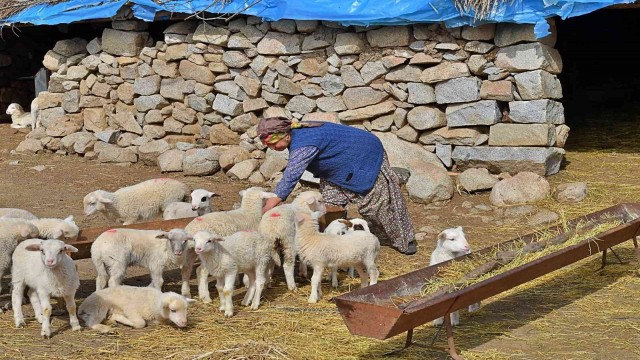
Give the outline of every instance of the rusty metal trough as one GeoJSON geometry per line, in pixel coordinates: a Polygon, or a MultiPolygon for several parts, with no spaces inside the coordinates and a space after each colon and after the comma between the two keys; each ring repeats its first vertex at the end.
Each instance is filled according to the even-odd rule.
{"type": "MultiPolygon", "coordinates": [[[[419,345],[412,341],[413,329],[437,318],[444,317],[448,338],[449,352],[454,359],[460,358],[455,349],[452,329],[448,315],[453,312],[566,266],[599,252],[603,253],[602,261],[603,267],[606,263],[607,249],[631,239],[634,243],[636,256],[640,262],[640,253],[638,249],[637,236],[640,232],[640,203],[624,203],[568,221],[569,230],[573,229],[582,221],[605,222],[613,217],[622,220],[622,224],[579,243],[562,249],[538,259],[462,289],[434,298],[418,298],[399,307],[393,303],[392,298],[403,297],[420,296],[421,289],[429,278],[435,275],[440,267],[446,266],[449,262],[434,265],[381,282],[375,285],[349,292],[335,298],[336,304],[351,334],[384,340],[407,331],[406,344],[400,351],[412,345],[419,345]]],[[[532,242],[536,237],[534,233],[480,250],[476,254],[491,252],[495,246],[503,246],[515,241],[532,242]]],[[[547,229],[551,231],[562,230],[559,225],[547,229]]],[[[460,261],[462,257],[449,261],[460,261]]]]}
{"type": "MultiPolygon", "coordinates": [[[[153,221],[128,225],[121,225],[83,229],[79,233],[78,238],[73,242],[68,243],[78,248],[79,252],[72,253],[72,258],[75,260],[90,258],[90,249],[93,242],[99,235],[108,230],[114,228],[122,228],[148,230],[159,230],[168,231],[174,228],[183,228],[195,218],[185,218],[170,220],[165,220],[153,221]]],[[[320,227],[324,228],[327,224],[336,219],[342,218],[346,218],[346,210],[340,207],[331,205],[327,205],[327,212],[319,219],[320,227]]]]}

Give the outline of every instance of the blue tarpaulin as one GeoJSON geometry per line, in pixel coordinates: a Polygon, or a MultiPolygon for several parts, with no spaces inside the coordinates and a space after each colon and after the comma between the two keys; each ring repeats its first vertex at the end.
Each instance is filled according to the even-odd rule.
{"type": "Polygon", "coordinates": [[[488,22],[504,22],[536,24],[535,32],[538,37],[549,35],[546,17],[559,16],[563,19],[586,14],[605,7],[617,4],[631,3],[635,0],[516,0],[503,2],[498,6],[479,23],[472,12],[462,13],[455,7],[453,0],[234,0],[225,6],[211,5],[212,0],[183,0],[167,1],[160,5],[150,0],[71,0],[57,5],[37,5],[24,10],[2,21],[6,24],[17,23],[30,23],[36,25],[52,25],[77,21],[109,18],[115,15],[118,9],[128,3],[132,5],[134,16],[145,21],[153,21],[157,12],[162,10],[187,14],[202,11],[231,14],[238,13],[257,16],[269,21],[283,19],[306,20],[326,20],[348,25],[368,26],[373,25],[398,25],[418,23],[443,23],[448,27],[455,27],[465,25],[476,25],[488,22]]]}

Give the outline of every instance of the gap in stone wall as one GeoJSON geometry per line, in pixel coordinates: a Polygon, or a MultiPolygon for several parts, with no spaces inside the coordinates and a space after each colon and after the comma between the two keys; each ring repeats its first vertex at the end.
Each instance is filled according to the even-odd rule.
{"type": "Polygon", "coordinates": [[[640,135],[640,68],[640,49],[637,45],[640,34],[640,9],[604,9],[590,14],[557,22],[558,34],[557,48],[562,56],[564,69],[559,76],[563,90],[566,122],[571,128],[572,134],[567,143],[568,148],[577,150],[589,148],[600,150],[615,148],[621,151],[639,151],[640,147],[634,139],[640,135]]]}

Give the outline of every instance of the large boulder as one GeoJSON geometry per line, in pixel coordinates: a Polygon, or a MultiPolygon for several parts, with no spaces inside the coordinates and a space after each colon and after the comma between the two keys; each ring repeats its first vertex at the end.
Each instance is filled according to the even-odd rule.
{"type": "Polygon", "coordinates": [[[447,201],[453,197],[455,187],[453,181],[444,168],[428,163],[418,162],[414,161],[410,163],[411,169],[411,175],[406,185],[407,190],[409,194],[410,199],[418,203],[427,204],[435,202],[447,201]]]}
{"type": "Polygon", "coordinates": [[[510,178],[501,180],[493,188],[490,195],[490,200],[493,205],[498,206],[502,206],[515,205],[538,202],[550,195],[550,186],[547,180],[543,177],[535,173],[523,171],[510,178]]]}
{"type": "Polygon", "coordinates": [[[132,149],[128,148],[122,148],[116,145],[108,144],[101,144],[98,159],[99,162],[108,163],[134,163],[138,161],[137,155],[132,149]]]}
{"type": "Polygon", "coordinates": [[[157,160],[160,168],[162,172],[181,172],[183,169],[183,162],[185,154],[183,151],[174,149],[163,152],[158,158],[157,160]]]}
{"type": "Polygon", "coordinates": [[[483,168],[472,168],[464,171],[458,176],[457,181],[460,186],[466,191],[470,193],[473,192],[491,189],[499,180],[497,176],[490,174],[488,170],[483,168]]]}
{"type": "Polygon", "coordinates": [[[516,173],[520,171],[530,171],[542,175],[552,175],[559,171],[565,152],[562,148],[529,147],[512,147],[456,146],[453,151],[452,158],[459,169],[463,170],[474,167],[484,167],[488,169],[493,173],[499,173],[503,172],[516,173]]]}
{"type": "Polygon", "coordinates": [[[380,139],[387,154],[390,165],[393,167],[405,168],[411,171],[413,170],[412,166],[420,163],[431,164],[444,170],[444,166],[436,155],[426,150],[421,146],[417,144],[408,142],[400,139],[394,134],[389,132],[374,132],[372,133],[380,139]]]}
{"type": "Polygon", "coordinates": [[[186,152],[183,161],[183,171],[185,175],[204,176],[213,174],[220,170],[219,159],[219,153],[213,149],[210,148],[206,149],[193,149],[186,152]]]}

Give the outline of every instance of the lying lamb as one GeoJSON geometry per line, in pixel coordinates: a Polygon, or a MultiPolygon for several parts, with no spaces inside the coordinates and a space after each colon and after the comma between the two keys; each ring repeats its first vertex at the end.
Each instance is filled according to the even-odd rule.
{"type": "Polygon", "coordinates": [[[203,215],[212,212],[211,197],[216,195],[215,193],[202,189],[197,189],[191,192],[191,202],[174,202],[169,204],[165,209],[163,215],[163,219],[166,220],[194,217],[203,215]]]}
{"type": "MultiPolygon", "coordinates": [[[[465,255],[471,253],[471,249],[467,241],[464,233],[462,227],[459,227],[447,229],[443,231],[438,235],[436,249],[432,252],[429,266],[450,260],[456,257],[465,255]]],[[[454,326],[459,324],[459,312],[456,311],[450,314],[451,322],[454,326]]],[[[476,303],[468,306],[468,311],[471,312],[478,310],[480,306],[480,303],[476,303]]],[[[434,326],[439,326],[444,322],[444,318],[441,318],[434,320],[434,326]]]]}
{"type": "Polygon", "coordinates": [[[319,232],[318,218],[323,214],[319,212],[309,213],[301,212],[297,218],[296,242],[299,247],[298,251],[302,261],[312,266],[313,270],[311,281],[312,288],[308,303],[316,303],[322,295],[320,284],[322,274],[325,268],[333,268],[354,266],[361,279],[361,287],[376,284],[379,274],[376,264],[380,246],[378,238],[371,233],[364,231],[356,231],[341,235],[332,235],[319,232]]]}
{"type": "MultiPolygon", "coordinates": [[[[193,235],[199,231],[207,230],[220,236],[227,236],[242,230],[257,230],[262,214],[263,200],[278,196],[259,187],[252,187],[239,192],[242,199],[240,208],[235,210],[214,212],[196,218],[189,223],[185,228],[187,232],[193,235]]],[[[199,283],[199,294],[208,294],[208,285],[205,268],[200,267],[197,271],[199,276],[203,281],[199,283]]],[[[186,256],[190,256],[197,257],[191,248],[186,256]]],[[[200,298],[205,302],[211,302],[210,297],[200,298]]],[[[189,289],[188,284],[183,284],[183,289],[189,289]]],[[[189,293],[182,292],[184,296],[190,296],[189,293]]],[[[191,267],[186,270],[191,274],[192,269],[191,267]]]]}
{"type": "Polygon", "coordinates": [[[84,214],[91,215],[97,212],[101,212],[110,219],[116,221],[122,221],[124,225],[128,225],[140,220],[148,220],[160,214],[170,203],[182,201],[188,195],[188,187],[180,181],[167,178],[160,178],[145,181],[137,184],[122,188],[114,192],[109,192],[102,190],[97,190],[86,195],[83,200],[84,206],[84,214]]]}
{"type": "MultiPolygon", "coordinates": [[[[248,288],[241,303],[244,307],[250,304],[253,311],[259,308],[262,291],[268,275],[268,270],[271,260],[280,266],[280,258],[273,246],[264,240],[261,234],[256,231],[240,231],[224,238],[220,236],[207,231],[199,231],[194,236],[196,253],[209,273],[216,278],[216,287],[220,300],[220,311],[224,311],[226,317],[233,317],[233,307],[232,296],[235,285],[236,277],[240,271],[249,277],[248,288]]],[[[198,295],[202,298],[209,298],[208,287],[204,287],[206,293],[198,295]]],[[[198,272],[199,277],[203,274],[198,272]]]]}
{"type": "Polygon", "coordinates": [[[0,218],[0,221],[9,222],[28,222],[33,225],[38,229],[38,233],[35,237],[43,239],[58,239],[66,241],[72,241],[76,240],[79,233],[79,227],[75,224],[73,216],[70,216],[65,219],[49,218],[43,218],[32,220],[27,220],[19,218],[0,218]]]}
{"type": "MultiPolygon", "coordinates": [[[[102,290],[107,284],[107,279],[109,287],[114,287],[121,284],[125,276],[127,267],[133,265],[141,266],[148,269],[152,280],[149,286],[161,290],[163,282],[163,270],[170,265],[184,265],[185,261],[192,260],[183,254],[187,247],[187,241],[192,239],[191,235],[180,229],[174,229],[170,231],[125,229],[109,229],[97,237],[91,247],[91,259],[97,271],[96,290],[102,290]]],[[[193,265],[183,266],[183,280],[189,281],[190,272],[186,275],[186,268],[193,265]]]]}
{"type": "MultiPolygon", "coordinates": [[[[27,221],[19,219],[9,219],[12,221],[8,221],[0,219],[0,280],[11,265],[11,257],[15,249],[20,241],[31,238],[36,238],[39,233],[37,228],[32,224],[27,221]]],[[[2,289],[0,281],[0,294],[2,289]]]]}
{"type": "Polygon", "coordinates": [[[0,219],[5,218],[15,218],[27,220],[33,220],[37,219],[37,217],[28,211],[22,209],[14,208],[0,208],[0,219]]]}
{"type": "Polygon", "coordinates": [[[71,252],[78,252],[76,248],[59,240],[28,239],[19,244],[12,255],[12,283],[13,287],[12,294],[12,306],[14,310],[14,318],[16,327],[21,327],[25,325],[24,317],[22,311],[22,303],[25,289],[29,288],[28,293],[36,318],[42,325],[41,335],[47,338],[51,336],[50,319],[52,308],[50,302],[50,297],[63,297],[70,317],[71,328],[75,331],[81,329],[76,313],[75,294],[80,285],[79,278],[74,262],[66,253],[71,252]]]}
{"type": "Polygon", "coordinates": [[[78,309],[78,315],[88,328],[104,333],[108,333],[114,331],[111,327],[100,323],[107,317],[111,320],[137,329],[144,328],[148,322],[172,322],[177,326],[182,328],[187,326],[187,314],[188,304],[193,301],[173,292],[163,293],[159,290],[147,287],[136,287],[124,285],[116,287],[98,290],[85,299],[78,309]]]}
{"type": "Polygon", "coordinates": [[[32,101],[31,106],[31,112],[25,112],[21,105],[16,103],[12,103],[7,107],[6,114],[11,116],[12,121],[11,128],[25,128],[30,127],[33,129],[37,128],[40,125],[37,122],[37,98],[32,101]]]}
{"type": "MultiPolygon", "coordinates": [[[[292,291],[296,289],[296,285],[294,279],[294,271],[297,248],[295,240],[296,228],[296,216],[299,211],[315,211],[326,212],[326,208],[323,202],[322,195],[316,191],[306,191],[301,193],[295,198],[291,204],[287,204],[276,207],[266,212],[262,217],[258,229],[265,239],[276,248],[281,250],[284,259],[283,266],[286,281],[288,289],[292,291]]],[[[300,267],[306,270],[306,266],[301,263],[300,267]]]]}

